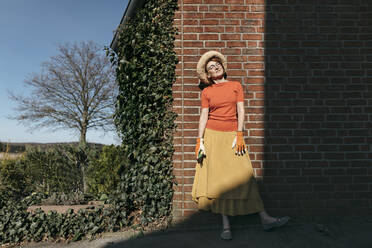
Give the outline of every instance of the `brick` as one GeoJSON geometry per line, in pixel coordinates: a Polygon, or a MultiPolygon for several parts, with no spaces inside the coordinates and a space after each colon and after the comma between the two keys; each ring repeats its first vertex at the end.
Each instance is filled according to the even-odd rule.
{"type": "Polygon", "coordinates": [[[215,19],[224,18],[224,15],[226,14],[222,13],[204,13],[204,18],[207,19],[215,19]]]}
{"type": "MultiPolygon", "coordinates": [[[[228,55],[240,55],[241,53],[241,49],[237,48],[224,48],[223,50],[222,48],[222,53],[228,55]]],[[[229,75],[232,75],[230,71],[229,70],[229,75]]]]}
{"type": "Polygon", "coordinates": [[[184,41],[183,44],[184,47],[203,47],[203,42],[199,41],[184,41]]]}
{"type": "Polygon", "coordinates": [[[221,34],[221,40],[230,40],[228,41],[233,40],[239,40],[241,39],[241,35],[239,34],[221,34]]]}
{"type": "MultiPolygon", "coordinates": [[[[198,62],[198,58],[195,56],[183,56],[183,62],[198,62]]],[[[199,44],[198,42],[197,44],[199,44]]]]}
{"type": "Polygon", "coordinates": [[[197,12],[198,10],[198,9],[197,5],[187,5],[183,6],[183,11],[186,12],[197,12]]]}
{"type": "Polygon", "coordinates": [[[372,182],[372,175],[367,175],[369,176],[354,176],[353,179],[353,183],[368,183],[372,182]]]}
{"type": "Polygon", "coordinates": [[[252,167],[255,168],[262,168],[262,163],[261,162],[253,161],[252,162],[252,167]]]}
{"type": "Polygon", "coordinates": [[[252,6],[251,9],[252,12],[265,12],[265,6],[263,5],[259,6],[252,6]]]}
{"type": "Polygon", "coordinates": [[[264,99],[265,98],[265,94],[263,93],[255,93],[255,98],[258,99],[264,99]]]}
{"type": "Polygon", "coordinates": [[[235,12],[246,12],[250,11],[250,6],[244,5],[231,5],[230,7],[230,11],[235,12]]]}
{"type": "Polygon", "coordinates": [[[199,21],[197,20],[196,20],[187,19],[183,20],[183,25],[185,26],[189,25],[190,26],[194,26],[198,25],[199,21]]]}
{"type": "Polygon", "coordinates": [[[206,42],[205,45],[205,47],[221,47],[225,46],[225,42],[206,42]]]}
{"type": "Polygon", "coordinates": [[[219,20],[215,19],[212,19],[208,20],[202,20],[200,21],[200,25],[217,25],[219,24],[219,20]]]}
{"type": "Polygon", "coordinates": [[[266,14],[254,13],[246,13],[245,16],[246,19],[264,19],[265,15],[266,14]]]}
{"type": "Polygon", "coordinates": [[[224,32],[224,27],[219,26],[213,27],[205,26],[204,28],[204,32],[220,33],[224,32]]]}
{"type": "Polygon", "coordinates": [[[248,85],[247,87],[248,91],[264,91],[264,86],[258,85],[248,85]]]}
{"type": "Polygon", "coordinates": [[[249,117],[249,121],[264,121],[264,116],[262,115],[250,115],[249,117]]]}
{"type": "Polygon", "coordinates": [[[265,0],[245,0],[245,4],[259,5],[263,5],[265,4],[265,0]]]}
{"type": "MultiPolygon", "coordinates": [[[[245,129],[261,128],[264,128],[264,124],[262,123],[246,123],[245,125],[245,129]]],[[[282,143],[282,141],[279,142],[282,143]]]]}
{"type": "MultiPolygon", "coordinates": [[[[195,69],[197,66],[197,64],[195,63],[184,63],[183,68],[186,69],[195,69]]],[[[181,66],[182,68],[182,65],[181,66]]]]}
{"type": "Polygon", "coordinates": [[[229,12],[225,13],[225,18],[234,19],[244,19],[245,17],[245,13],[242,13],[229,12]]]}
{"type": "Polygon", "coordinates": [[[231,69],[242,69],[242,63],[229,63],[228,66],[229,71],[231,69]]]}
{"type": "Polygon", "coordinates": [[[248,59],[248,61],[264,61],[265,60],[264,56],[249,56],[248,59]]]}
{"type": "MultiPolygon", "coordinates": [[[[245,81],[245,83],[252,84],[264,84],[264,80],[263,76],[262,78],[259,78],[247,77],[245,81]]],[[[257,94],[256,92],[255,94],[257,94]]]]}
{"type": "Polygon", "coordinates": [[[238,41],[230,41],[232,42],[227,41],[227,47],[246,47],[246,42],[238,41]]]}
{"type": "Polygon", "coordinates": [[[221,19],[220,21],[220,25],[232,25],[236,26],[240,24],[240,21],[236,19],[221,19]]]}
{"type": "Polygon", "coordinates": [[[264,76],[265,74],[265,72],[263,71],[248,71],[248,76],[264,76]]]}
{"type": "Polygon", "coordinates": [[[236,28],[233,26],[225,26],[225,33],[237,33],[235,32],[236,28]]]}
{"type": "Polygon", "coordinates": [[[186,40],[197,40],[197,34],[183,34],[183,39],[186,40]]]}
{"type": "Polygon", "coordinates": [[[192,115],[188,115],[186,116],[185,114],[184,119],[184,121],[195,121],[195,122],[199,121],[199,115],[194,115],[196,116],[192,115]]]}
{"type": "Polygon", "coordinates": [[[246,70],[229,70],[229,76],[246,76],[246,70]]]}
{"type": "Polygon", "coordinates": [[[254,27],[259,26],[261,25],[261,21],[260,20],[256,20],[246,19],[245,20],[241,20],[241,25],[244,26],[252,26],[254,27]]]}
{"type": "MultiPolygon", "coordinates": [[[[183,32],[186,33],[202,33],[203,31],[203,27],[198,26],[200,27],[186,26],[184,26],[183,28],[183,32]]],[[[217,25],[216,23],[215,25],[217,25]]]]}
{"type": "Polygon", "coordinates": [[[344,184],[345,183],[351,183],[352,181],[352,177],[350,176],[334,176],[332,177],[331,178],[331,183],[337,184],[338,183],[344,184]]]}
{"type": "Polygon", "coordinates": [[[199,40],[219,40],[218,34],[199,34],[199,40]]]}
{"type": "Polygon", "coordinates": [[[202,19],[203,17],[203,13],[193,12],[185,12],[183,15],[184,19],[202,19]]]}
{"type": "MultiPolygon", "coordinates": [[[[254,27],[250,27],[238,26],[240,27],[235,27],[235,32],[244,33],[256,33],[256,28],[254,27]]],[[[256,46],[256,43],[253,45],[256,46]]]]}
{"type": "Polygon", "coordinates": [[[264,130],[249,130],[249,136],[264,136],[264,130]]]}
{"type": "Polygon", "coordinates": [[[200,5],[199,6],[199,11],[205,12],[208,11],[208,6],[200,5]]]}
{"type": "Polygon", "coordinates": [[[238,4],[243,5],[244,4],[244,0],[225,0],[225,4],[238,4]]]}
{"type": "Polygon", "coordinates": [[[262,40],[263,36],[260,34],[243,34],[243,40],[262,40]]]}
{"type": "Polygon", "coordinates": [[[209,7],[209,11],[214,12],[227,12],[229,10],[228,6],[224,5],[210,5],[209,7]]]}
{"type": "Polygon", "coordinates": [[[261,55],[263,54],[263,50],[261,49],[254,48],[252,49],[250,48],[246,49],[248,48],[242,50],[242,52],[243,54],[248,55],[261,55]]]}
{"type": "Polygon", "coordinates": [[[247,61],[247,57],[245,56],[226,56],[228,61],[231,62],[245,62],[247,61]]]}

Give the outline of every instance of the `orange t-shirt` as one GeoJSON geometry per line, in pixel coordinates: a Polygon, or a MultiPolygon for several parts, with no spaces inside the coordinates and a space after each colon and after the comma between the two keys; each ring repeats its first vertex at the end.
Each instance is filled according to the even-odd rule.
{"type": "Polygon", "coordinates": [[[209,86],[202,91],[201,98],[201,104],[202,108],[209,108],[209,115],[206,127],[214,130],[223,131],[237,131],[237,102],[244,102],[244,93],[241,85],[239,82],[231,81],[221,83],[217,84],[213,84],[209,86]]]}

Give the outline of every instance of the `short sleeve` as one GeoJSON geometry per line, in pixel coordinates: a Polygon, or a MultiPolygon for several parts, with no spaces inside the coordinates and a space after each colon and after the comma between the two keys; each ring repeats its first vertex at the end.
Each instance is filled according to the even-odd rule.
{"type": "Polygon", "coordinates": [[[244,102],[244,94],[242,86],[238,81],[237,86],[237,102],[244,102]]]}
{"type": "Polygon", "coordinates": [[[203,90],[201,96],[201,107],[204,108],[209,108],[209,99],[207,97],[206,92],[207,91],[203,90]]]}

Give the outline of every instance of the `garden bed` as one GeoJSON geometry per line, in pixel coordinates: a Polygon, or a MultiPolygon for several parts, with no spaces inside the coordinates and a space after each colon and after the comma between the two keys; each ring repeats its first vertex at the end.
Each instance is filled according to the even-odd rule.
{"type": "Polygon", "coordinates": [[[100,206],[104,206],[102,207],[106,208],[110,206],[110,204],[103,204],[103,202],[97,201],[92,201],[87,204],[81,205],[37,205],[29,206],[27,210],[29,212],[34,212],[35,210],[40,208],[40,209],[46,213],[47,213],[50,211],[55,211],[58,213],[64,213],[68,210],[71,209],[76,213],[81,209],[89,209],[93,207],[94,208],[100,206]]]}

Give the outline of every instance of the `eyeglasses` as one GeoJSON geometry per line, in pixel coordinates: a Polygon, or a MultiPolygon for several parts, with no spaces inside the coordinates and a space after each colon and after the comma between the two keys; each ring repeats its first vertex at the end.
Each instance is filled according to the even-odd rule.
{"type": "Polygon", "coordinates": [[[217,68],[223,66],[218,62],[215,63],[215,64],[208,67],[207,70],[207,71],[214,70],[217,68]]]}

